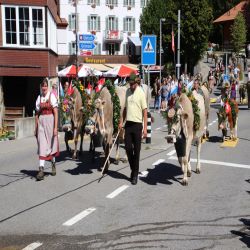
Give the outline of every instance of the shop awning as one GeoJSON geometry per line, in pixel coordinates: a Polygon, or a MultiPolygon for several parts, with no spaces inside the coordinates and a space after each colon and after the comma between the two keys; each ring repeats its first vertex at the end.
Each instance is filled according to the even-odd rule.
{"type": "Polygon", "coordinates": [[[141,41],[139,37],[130,37],[129,35],[128,40],[134,44],[136,46],[141,46],[141,41]]]}
{"type": "Polygon", "coordinates": [[[100,71],[105,72],[111,69],[113,67],[109,67],[103,64],[85,64],[88,65],[90,67],[100,71]]]}

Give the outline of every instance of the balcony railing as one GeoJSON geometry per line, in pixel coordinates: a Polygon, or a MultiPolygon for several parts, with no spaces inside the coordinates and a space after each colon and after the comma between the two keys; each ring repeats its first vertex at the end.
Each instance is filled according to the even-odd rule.
{"type": "Polygon", "coordinates": [[[104,40],[113,41],[122,41],[123,39],[123,32],[118,30],[105,30],[104,33],[104,40]]]}

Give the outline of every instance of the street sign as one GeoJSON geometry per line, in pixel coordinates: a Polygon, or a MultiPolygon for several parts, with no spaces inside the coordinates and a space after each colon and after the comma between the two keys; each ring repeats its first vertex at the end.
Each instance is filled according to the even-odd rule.
{"type": "Polygon", "coordinates": [[[154,35],[143,35],[142,38],[141,55],[141,64],[144,65],[156,65],[156,36],[154,35]]]}
{"type": "Polygon", "coordinates": [[[92,56],[92,51],[85,51],[81,50],[80,52],[80,56],[92,56]]]}
{"type": "Polygon", "coordinates": [[[79,48],[82,50],[94,50],[96,46],[93,42],[79,42],[79,48]]]}
{"type": "Polygon", "coordinates": [[[94,41],[96,37],[94,36],[96,35],[90,34],[80,34],[79,37],[79,41],[92,42],[94,41]]]}

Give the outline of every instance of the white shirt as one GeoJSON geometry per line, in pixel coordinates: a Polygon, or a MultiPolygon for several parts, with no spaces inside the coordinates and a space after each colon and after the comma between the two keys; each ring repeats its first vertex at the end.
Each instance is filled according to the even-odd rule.
{"type": "Polygon", "coordinates": [[[41,95],[39,95],[36,101],[36,111],[39,111],[40,109],[40,102],[43,103],[49,100],[49,95],[50,97],[50,102],[53,108],[58,107],[58,103],[56,98],[54,94],[51,94],[51,96],[49,90],[46,95],[45,96],[45,97],[41,95]]]}

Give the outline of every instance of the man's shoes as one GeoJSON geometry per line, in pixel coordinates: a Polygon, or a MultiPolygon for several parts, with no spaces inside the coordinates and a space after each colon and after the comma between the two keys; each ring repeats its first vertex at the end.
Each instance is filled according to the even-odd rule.
{"type": "Polygon", "coordinates": [[[133,176],[131,179],[131,183],[132,185],[136,185],[137,183],[138,177],[137,176],[133,176]]]}
{"type": "Polygon", "coordinates": [[[36,177],[37,181],[40,181],[44,179],[44,168],[43,167],[39,167],[39,171],[36,177]]]}
{"type": "Polygon", "coordinates": [[[51,175],[54,176],[56,175],[56,169],[55,162],[52,162],[52,171],[51,175]]]}

